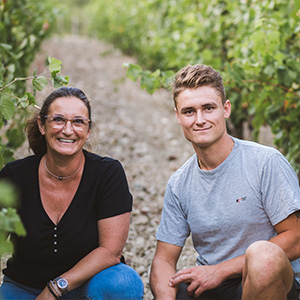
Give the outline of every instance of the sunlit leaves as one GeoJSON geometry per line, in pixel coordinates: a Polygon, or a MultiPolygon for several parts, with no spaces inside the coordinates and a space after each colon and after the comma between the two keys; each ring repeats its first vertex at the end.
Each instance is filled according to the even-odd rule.
{"type": "Polygon", "coordinates": [[[55,73],[56,74],[60,72],[61,72],[62,64],[63,63],[59,60],[55,58],[51,57],[49,57],[48,60],[49,63],[48,67],[51,73],[55,73]]]}
{"type": "Polygon", "coordinates": [[[32,80],[33,87],[39,91],[43,90],[47,85],[48,84],[47,79],[41,76],[37,77],[32,80]]]}
{"type": "Polygon", "coordinates": [[[148,70],[143,70],[140,66],[133,64],[124,64],[124,68],[125,66],[127,68],[126,73],[127,77],[134,81],[140,80],[140,84],[143,89],[147,90],[148,93],[152,94],[158,89],[161,87],[165,87],[168,88],[171,84],[174,73],[174,72],[170,71],[162,72],[158,69],[154,72],[152,72],[148,70]]]}
{"type": "Polygon", "coordinates": [[[205,1],[179,0],[153,0],[149,1],[121,0],[90,0],[91,30],[97,35],[108,40],[128,53],[137,56],[138,65],[127,65],[127,76],[134,81],[139,81],[142,87],[152,94],[156,88],[169,85],[175,72],[188,64],[207,64],[212,66],[223,75],[227,95],[233,106],[230,122],[233,135],[242,137],[241,129],[247,121],[253,132],[253,137],[258,138],[260,126],[269,125],[275,137],[274,143],[290,160],[294,168],[300,172],[300,131],[298,110],[300,106],[300,88],[299,84],[300,72],[300,2],[295,0],[287,2],[282,0],[246,1],[217,0],[205,1]],[[168,69],[174,72],[167,75],[168,69]],[[99,13],[104,16],[99,20],[99,13]]]}

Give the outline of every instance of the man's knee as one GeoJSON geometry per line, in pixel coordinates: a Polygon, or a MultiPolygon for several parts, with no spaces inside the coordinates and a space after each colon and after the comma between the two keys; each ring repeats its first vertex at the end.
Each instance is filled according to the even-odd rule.
{"type": "Polygon", "coordinates": [[[273,284],[281,284],[288,292],[291,287],[294,278],[293,271],[292,267],[287,257],[282,249],[274,243],[266,241],[259,241],[250,245],[245,254],[245,264],[243,277],[245,282],[246,279],[250,279],[252,284],[263,289],[273,284]]]}

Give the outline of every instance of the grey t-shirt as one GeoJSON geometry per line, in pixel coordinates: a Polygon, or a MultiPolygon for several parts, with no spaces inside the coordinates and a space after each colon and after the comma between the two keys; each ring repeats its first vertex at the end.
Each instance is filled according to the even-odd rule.
{"type": "MultiPolygon", "coordinates": [[[[196,153],[180,168],[174,173],[168,181],[161,221],[156,236],[158,240],[183,247],[187,237],[191,234],[194,246],[199,255],[197,259],[197,264],[217,264],[221,262],[244,254],[249,245],[258,240],[269,240],[277,234],[273,226],[277,224],[294,212],[300,209],[300,191],[296,174],[284,156],[276,149],[260,145],[256,143],[233,138],[235,142],[233,150],[223,163],[213,170],[207,171],[199,169],[196,153]]],[[[294,261],[293,266],[296,273],[300,272],[300,262],[294,261]]]]}

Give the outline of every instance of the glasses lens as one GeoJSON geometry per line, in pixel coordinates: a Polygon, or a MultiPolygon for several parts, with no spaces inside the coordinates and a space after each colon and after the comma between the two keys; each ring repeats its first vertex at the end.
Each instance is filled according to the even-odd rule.
{"type": "Polygon", "coordinates": [[[78,131],[83,130],[85,129],[89,122],[88,119],[81,117],[76,117],[71,120],[72,127],[76,130],[78,131]]]}
{"type": "Polygon", "coordinates": [[[58,129],[60,129],[64,127],[65,126],[66,120],[63,116],[57,115],[51,115],[49,119],[51,124],[53,128],[58,129]]]}

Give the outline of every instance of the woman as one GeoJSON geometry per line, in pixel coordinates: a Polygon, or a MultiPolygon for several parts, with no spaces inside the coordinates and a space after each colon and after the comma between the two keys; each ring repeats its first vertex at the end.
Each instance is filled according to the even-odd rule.
{"type": "Polygon", "coordinates": [[[0,177],[11,180],[19,189],[21,200],[19,213],[27,232],[26,238],[11,235],[15,250],[4,271],[4,280],[0,290],[1,300],[14,299],[129,299],[143,299],[143,284],[138,274],[128,266],[120,262],[124,245],[128,235],[132,205],[132,199],[123,169],[119,162],[111,158],[98,156],[83,149],[85,142],[89,137],[92,123],[90,104],[84,93],[76,88],[62,87],[51,93],[46,99],[38,115],[36,114],[28,123],[26,128],[29,144],[35,155],[9,163],[0,171],[0,177]]]}

